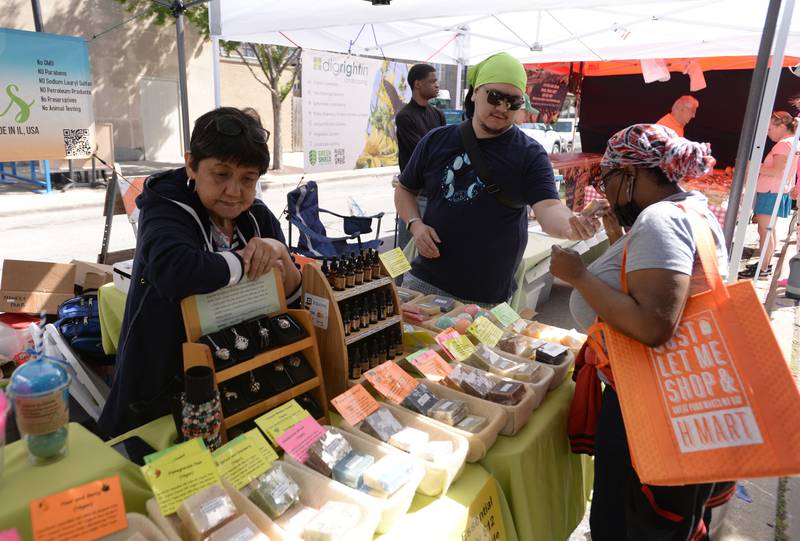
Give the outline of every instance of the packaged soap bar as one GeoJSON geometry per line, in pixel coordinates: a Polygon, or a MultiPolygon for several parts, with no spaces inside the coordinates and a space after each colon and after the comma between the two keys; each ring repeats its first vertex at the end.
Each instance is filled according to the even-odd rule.
{"type": "Polygon", "coordinates": [[[414,467],[414,462],[409,458],[405,456],[393,455],[386,455],[372,465],[364,474],[364,484],[371,489],[383,494],[386,498],[390,496],[406,483],[409,481],[414,467]]]}
{"type": "Polygon", "coordinates": [[[329,477],[332,475],[332,471],[335,464],[346,456],[352,449],[349,443],[337,429],[327,429],[322,438],[313,444],[309,449],[306,465],[329,477]]]}
{"type": "Polygon", "coordinates": [[[275,523],[288,533],[296,537],[301,538],[308,523],[318,514],[318,510],[298,502],[283,515],[274,521],[275,523]]]}
{"type": "Polygon", "coordinates": [[[515,369],[509,372],[508,377],[521,381],[529,383],[534,383],[537,379],[537,373],[540,366],[533,363],[525,362],[518,363],[515,369]]]}
{"type": "Polygon", "coordinates": [[[435,404],[438,399],[424,384],[418,384],[401,403],[401,405],[418,413],[425,415],[427,415],[431,407],[435,404]]]}
{"type": "Polygon", "coordinates": [[[205,538],[212,531],[237,515],[237,511],[232,501],[221,485],[215,484],[186,499],[178,509],[177,513],[192,541],[205,538]]]}
{"type": "Polygon", "coordinates": [[[444,384],[454,389],[461,390],[461,383],[465,375],[472,372],[474,369],[459,363],[453,367],[449,375],[442,380],[444,384]]]}
{"type": "Polygon", "coordinates": [[[495,352],[484,344],[478,344],[476,352],[476,357],[482,361],[487,371],[505,377],[510,373],[517,369],[519,363],[503,357],[495,352]]]}
{"type": "Polygon", "coordinates": [[[460,422],[468,413],[466,405],[463,401],[455,399],[441,399],[430,409],[429,414],[432,418],[447,424],[453,426],[460,422]]]}
{"type": "Polygon", "coordinates": [[[488,378],[485,374],[476,370],[464,376],[461,382],[461,388],[470,395],[485,399],[494,386],[493,381],[488,378]]]}
{"type": "Polygon", "coordinates": [[[443,313],[452,311],[455,307],[455,300],[451,298],[441,296],[437,296],[430,300],[431,304],[439,307],[440,311],[443,313]]]}
{"type": "Polygon", "coordinates": [[[333,473],[333,479],[352,488],[358,489],[363,483],[364,472],[375,462],[374,457],[357,451],[351,451],[348,455],[334,466],[333,473]]]}
{"type": "Polygon", "coordinates": [[[392,435],[398,431],[402,430],[403,426],[392,414],[389,410],[384,407],[381,407],[365,418],[359,428],[364,432],[386,443],[392,435]]]}
{"type": "Polygon", "coordinates": [[[268,471],[252,481],[249,485],[251,492],[248,497],[258,507],[273,519],[282,515],[300,499],[300,487],[289,477],[280,465],[275,463],[268,471]]]}
{"type": "Polygon", "coordinates": [[[420,303],[416,303],[417,308],[419,313],[423,314],[430,317],[441,313],[441,309],[440,306],[431,301],[420,303]]]}
{"type": "Polygon", "coordinates": [[[560,364],[566,357],[568,351],[567,347],[557,343],[546,342],[539,347],[536,352],[536,359],[537,361],[549,364],[560,364]]]}
{"type": "Polygon", "coordinates": [[[207,539],[207,541],[269,541],[269,538],[262,532],[258,528],[246,515],[242,515],[231,521],[219,529],[213,532],[207,539]]]}
{"type": "Polygon", "coordinates": [[[454,427],[472,433],[478,433],[486,426],[488,422],[486,418],[484,417],[473,415],[468,415],[460,422],[454,427]]]}
{"type": "Polygon", "coordinates": [[[416,445],[427,443],[429,439],[429,434],[423,431],[410,427],[405,427],[400,431],[392,435],[389,440],[389,443],[395,447],[408,452],[416,445]]]}
{"type": "Polygon", "coordinates": [[[412,448],[411,454],[418,457],[418,458],[432,462],[436,462],[450,456],[454,450],[452,441],[437,441],[430,441],[416,446],[412,448]]]}
{"type": "Polygon", "coordinates": [[[537,340],[523,335],[510,333],[505,333],[498,342],[497,347],[503,351],[519,356],[527,358],[535,358],[537,348],[545,343],[541,340],[537,340]]]}
{"type": "Polygon", "coordinates": [[[348,503],[328,501],[306,526],[303,535],[303,541],[340,541],[351,530],[357,526],[361,518],[361,514],[358,506],[348,503]]]}
{"type": "Polygon", "coordinates": [[[498,383],[494,386],[488,395],[488,399],[499,404],[510,405],[516,405],[521,401],[525,394],[525,388],[523,383],[505,380],[498,383]]]}

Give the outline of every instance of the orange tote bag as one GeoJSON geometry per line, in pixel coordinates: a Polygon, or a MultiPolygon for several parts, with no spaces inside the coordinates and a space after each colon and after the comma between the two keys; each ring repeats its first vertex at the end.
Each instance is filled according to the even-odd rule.
{"type": "MultiPolygon", "coordinates": [[[[797,475],[800,471],[800,393],[777,342],[766,313],[757,296],[751,280],[725,285],[719,275],[715,246],[710,229],[698,213],[687,211],[695,237],[702,271],[711,290],[689,297],[676,333],[664,346],[652,348],[626,336],[599,320],[590,330],[589,344],[598,356],[601,364],[610,363],[621,407],[633,464],[643,484],[676,485],[713,482],[735,479],[797,475]]],[[[622,287],[626,293],[625,258],[623,254],[622,287]]]]}

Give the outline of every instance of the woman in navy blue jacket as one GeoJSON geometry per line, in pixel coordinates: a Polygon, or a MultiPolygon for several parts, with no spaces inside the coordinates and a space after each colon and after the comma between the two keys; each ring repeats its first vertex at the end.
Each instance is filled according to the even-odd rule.
{"type": "Polygon", "coordinates": [[[301,277],[290,256],[278,220],[263,203],[255,198],[257,182],[269,167],[268,134],[256,119],[235,108],[226,107],[213,110],[196,119],[184,167],[158,174],[147,179],[143,193],[136,200],[140,213],[140,223],[130,289],[126,304],[112,389],[99,420],[100,429],[108,436],[117,435],[170,412],[169,397],[180,391],[183,368],[181,345],[186,339],[179,301],[188,296],[210,292],[238,282],[245,276],[254,279],[275,268],[280,269],[289,302],[299,295],[301,277]]]}

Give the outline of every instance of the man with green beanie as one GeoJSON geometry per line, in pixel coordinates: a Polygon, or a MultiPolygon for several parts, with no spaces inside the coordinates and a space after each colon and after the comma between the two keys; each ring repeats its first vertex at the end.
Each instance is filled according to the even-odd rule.
{"type": "Polygon", "coordinates": [[[525,93],[527,76],[520,62],[505,52],[492,56],[469,69],[467,77],[470,88],[466,100],[467,120],[477,140],[477,149],[489,178],[480,178],[470,158],[462,139],[462,126],[446,126],[432,130],[419,142],[401,176],[394,195],[397,212],[414,237],[419,256],[414,259],[411,272],[404,277],[403,286],[426,293],[446,295],[464,301],[485,304],[499,303],[509,299],[515,288],[513,277],[527,243],[527,205],[531,206],[544,231],[552,236],[577,240],[592,237],[599,226],[598,219],[572,213],[558,198],[551,164],[544,148],[514,126],[514,117],[527,102],[525,93]],[[429,201],[424,216],[420,216],[414,195],[422,189],[426,192],[429,201]]]}

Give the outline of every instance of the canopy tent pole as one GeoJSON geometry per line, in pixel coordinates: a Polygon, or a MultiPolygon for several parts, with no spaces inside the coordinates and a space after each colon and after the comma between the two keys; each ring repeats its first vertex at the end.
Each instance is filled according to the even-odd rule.
{"type": "MultiPolygon", "coordinates": [[[[752,115],[757,122],[748,161],[736,162],[736,174],[731,190],[726,219],[726,231],[729,226],[729,220],[736,219],[738,224],[735,226],[733,247],[730,253],[729,267],[727,281],[732,282],[738,281],[738,269],[742,254],[750,213],[753,207],[758,175],[763,154],[768,125],[777,91],[795,0],[785,0],[776,33],[771,65],[766,78],[766,85],[761,81],[757,80],[755,72],[751,89],[751,98],[754,84],[762,89],[762,98],[760,104],[751,104],[758,111],[752,115]],[[739,200],[743,174],[746,174],[745,187],[740,209],[739,200]]],[[[749,100],[743,130],[752,129],[752,123],[748,127],[748,114],[752,114],[749,100]]],[[[781,4],[780,0],[771,0],[769,15],[775,4],[781,4]]],[[[764,51],[759,50],[759,62],[764,51]]],[[[765,34],[770,30],[765,27],[765,34]]]]}
{"type": "MultiPolygon", "coordinates": [[[[769,242],[769,238],[774,228],[777,218],[778,211],[780,206],[782,197],[787,187],[789,174],[798,145],[798,137],[800,137],[800,130],[796,130],[793,139],[790,152],[785,165],[780,185],[772,211],[770,221],[766,233],[767,239],[762,246],[754,277],[754,281],[758,279],[762,267],[769,242]]],[[[800,122],[800,117],[794,120],[800,122]]]]}
{"type": "Polygon", "coordinates": [[[219,0],[210,0],[209,5],[209,31],[212,41],[212,75],[214,91],[214,100],[215,108],[221,107],[221,88],[220,65],[220,40],[219,36],[221,32],[220,13],[219,0]]]}
{"type": "Polygon", "coordinates": [[[755,142],[755,129],[759,111],[759,105],[764,95],[764,82],[767,70],[780,8],[781,0],[770,0],[761,40],[756,64],[753,71],[746,109],[735,162],[736,168],[733,176],[727,212],[724,225],[724,234],[728,249],[732,248],[734,231],[737,224],[738,212],[730,209],[740,209],[741,195],[747,170],[747,157],[755,142]]]}

